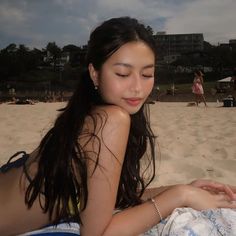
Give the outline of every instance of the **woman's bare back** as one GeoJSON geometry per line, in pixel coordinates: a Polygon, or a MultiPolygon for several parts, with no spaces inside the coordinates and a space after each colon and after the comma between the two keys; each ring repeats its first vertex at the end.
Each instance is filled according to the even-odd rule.
{"type": "MultiPolygon", "coordinates": [[[[0,174],[0,224],[0,235],[14,235],[37,228],[43,226],[49,222],[47,214],[43,213],[39,203],[38,199],[34,202],[33,206],[29,209],[25,202],[25,193],[29,182],[23,170],[23,166],[15,168],[14,167],[0,174]]],[[[34,156],[32,152],[32,155],[29,155],[29,159],[26,164],[29,166],[28,171],[29,175],[32,177],[35,172],[37,168],[37,162],[32,162],[34,156]]]]}

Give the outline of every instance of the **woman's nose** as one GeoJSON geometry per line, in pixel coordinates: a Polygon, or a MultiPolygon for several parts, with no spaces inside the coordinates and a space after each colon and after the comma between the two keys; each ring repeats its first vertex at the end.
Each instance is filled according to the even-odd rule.
{"type": "Polygon", "coordinates": [[[141,76],[139,75],[134,75],[134,77],[132,79],[131,87],[132,91],[137,92],[135,93],[140,92],[141,88],[142,90],[141,76]]]}

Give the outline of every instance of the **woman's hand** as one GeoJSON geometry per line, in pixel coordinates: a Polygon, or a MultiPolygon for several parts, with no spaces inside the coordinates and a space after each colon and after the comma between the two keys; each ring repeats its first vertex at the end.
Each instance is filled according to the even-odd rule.
{"type": "Polygon", "coordinates": [[[198,182],[194,182],[193,184],[186,185],[185,194],[185,203],[187,207],[190,207],[197,210],[213,209],[220,208],[232,208],[236,209],[236,201],[232,199],[232,197],[225,191],[229,191],[231,192],[233,190],[224,190],[228,188],[226,187],[218,186],[219,183],[215,184],[207,184],[202,183],[198,182]],[[202,186],[209,187],[209,185],[210,185],[210,191],[203,188],[202,187],[202,186]]]}
{"type": "Polygon", "coordinates": [[[202,179],[198,180],[196,180],[190,183],[190,185],[195,186],[193,187],[201,188],[208,191],[212,193],[219,194],[223,194],[223,193],[228,196],[231,201],[236,201],[236,186],[226,185],[222,183],[214,181],[202,179]]]}

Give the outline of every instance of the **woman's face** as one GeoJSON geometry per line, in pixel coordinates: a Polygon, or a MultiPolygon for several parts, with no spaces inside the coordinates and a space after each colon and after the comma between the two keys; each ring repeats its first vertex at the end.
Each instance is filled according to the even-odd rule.
{"type": "Polygon", "coordinates": [[[113,104],[121,107],[125,109],[129,114],[133,114],[137,112],[141,107],[149,95],[152,90],[154,81],[155,57],[153,51],[143,42],[137,41],[139,42],[133,42],[127,43],[120,48],[111,56],[107,60],[102,66],[101,71],[97,72],[97,79],[95,80],[93,79],[95,85],[98,85],[99,91],[102,97],[106,103],[113,104]]]}

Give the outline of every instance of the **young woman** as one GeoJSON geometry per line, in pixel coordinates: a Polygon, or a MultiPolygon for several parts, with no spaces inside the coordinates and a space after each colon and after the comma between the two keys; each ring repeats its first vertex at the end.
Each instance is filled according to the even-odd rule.
{"type": "Polygon", "coordinates": [[[92,31],[88,45],[87,67],[79,81],[78,87],[68,103],[56,120],[54,125],[43,138],[39,146],[30,154],[25,154],[18,160],[8,163],[1,168],[0,179],[0,235],[14,235],[41,228],[50,223],[56,224],[60,222],[78,222],[80,226],[80,234],[84,236],[119,235],[138,235],[148,230],[162,219],[169,215],[175,208],[187,206],[198,210],[223,207],[230,208],[235,208],[236,191],[235,187],[209,181],[200,180],[187,184],[164,187],[147,192],[147,187],[155,175],[155,137],[150,126],[148,108],[145,102],[151,91],[154,83],[155,63],[156,59],[154,43],[146,28],[135,19],[127,17],[109,19],[92,31]],[[147,168],[140,167],[142,158],[146,160],[147,168]],[[142,200],[148,197],[152,200],[142,200]]]}
{"type": "Polygon", "coordinates": [[[196,106],[197,105],[198,107],[198,104],[202,101],[204,102],[205,106],[207,106],[206,101],[204,96],[203,81],[203,73],[199,70],[197,70],[194,74],[194,78],[192,87],[192,91],[195,95],[196,106]]]}

